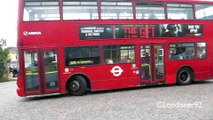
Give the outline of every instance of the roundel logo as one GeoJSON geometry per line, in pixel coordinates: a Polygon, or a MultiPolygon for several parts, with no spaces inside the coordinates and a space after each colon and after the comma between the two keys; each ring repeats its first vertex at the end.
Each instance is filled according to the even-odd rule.
{"type": "Polygon", "coordinates": [[[111,72],[113,75],[113,76],[117,77],[121,75],[123,73],[123,69],[122,68],[118,66],[114,66],[111,70],[111,72]]]}

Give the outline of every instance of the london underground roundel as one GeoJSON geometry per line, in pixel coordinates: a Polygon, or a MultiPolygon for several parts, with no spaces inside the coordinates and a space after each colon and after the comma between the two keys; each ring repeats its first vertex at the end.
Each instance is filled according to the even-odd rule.
{"type": "Polygon", "coordinates": [[[123,69],[122,68],[118,66],[114,66],[111,70],[110,72],[114,75],[112,76],[118,77],[123,73],[123,69]]]}

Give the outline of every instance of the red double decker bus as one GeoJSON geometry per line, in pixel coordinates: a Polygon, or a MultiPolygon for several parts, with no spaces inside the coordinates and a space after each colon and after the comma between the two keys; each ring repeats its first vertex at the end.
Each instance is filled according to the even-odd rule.
{"type": "Polygon", "coordinates": [[[213,0],[113,0],[19,0],[18,37],[18,45],[20,61],[20,74],[17,80],[17,94],[20,96],[41,95],[57,93],[63,94],[68,93],[72,95],[84,95],[88,90],[95,91],[144,86],[150,85],[173,84],[187,85],[195,81],[207,80],[213,78],[213,65],[211,62],[213,59],[213,37],[212,33],[213,23],[213,0]]]}

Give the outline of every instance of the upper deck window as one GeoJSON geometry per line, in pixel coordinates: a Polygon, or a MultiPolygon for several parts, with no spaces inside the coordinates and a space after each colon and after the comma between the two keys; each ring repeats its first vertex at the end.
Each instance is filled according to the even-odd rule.
{"type": "Polygon", "coordinates": [[[193,15],[193,11],[192,6],[191,4],[182,4],[174,3],[171,3],[167,4],[167,7],[168,19],[174,19],[183,20],[181,19],[185,20],[189,20],[194,19],[193,15]]]}
{"type": "Polygon", "coordinates": [[[93,0],[88,1],[84,0],[86,1],[76,0],[64,0],[63,3],[63,19],[66,20],[83,20],[98,19],[98,10],[97,1],[93,0]]]}
{"type": "Polygon", "coordinates": [[[195,7],[195,9],[196,19],[203,20],[213,20],[213,5],[200,4],[196,4],[195,7]]]}
{"type": "Polygon", "coordinates": [[[139,2],[137,3],[136,4],[136,19],[165,19],[164,7],[164,3],[152,2],[145,2],[141,3],[139,2]]]}
{"type": "Polygon", "coordinates": [[[132,3],[130,2],[109,2],[105,1],[107,2],[101,2],[101,19],[133,19],[133,14],[132,3]]]}
{"type": "Polygon", "coordinates": [[[37,21],[54,20],[60,20],[59,7],[59,1],[57,0],[50,0],[46,1],[38,0],[40,1],[36,0],[25,0],[24,5],[24,11],[23,20],[26,21],[37,21]]]}

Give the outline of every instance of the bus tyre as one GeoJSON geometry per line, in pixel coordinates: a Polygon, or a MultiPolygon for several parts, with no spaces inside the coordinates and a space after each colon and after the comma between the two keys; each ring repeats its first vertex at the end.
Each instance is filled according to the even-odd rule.
{"type": "Polygon", "coordinates": [[[87,88],[87,84],[85,79],[81,76],[76,76],[72,78],[68,81],[67,86],[67,90],[70,95],[79,96],[84,95],[86,92],[87,88]]]}
{"type": "Polygon", "coordinates": [[[192,70],[191,70],[188,68],[183,68],[179,70],[177,74],[177,84],[182,85],[188,85],[192,83],[193,78],[193,74],[192,70]]]}

